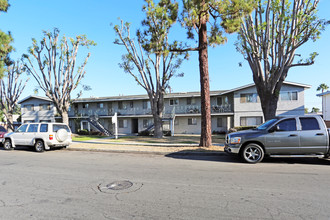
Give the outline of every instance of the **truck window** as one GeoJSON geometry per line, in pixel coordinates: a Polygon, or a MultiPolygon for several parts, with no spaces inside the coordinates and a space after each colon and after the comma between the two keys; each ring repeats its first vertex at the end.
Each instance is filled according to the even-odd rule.
{"type": "Polygon", "coordinates": [[[320,130],[319,124],[316,118],[312,117],[307,118],[305,117],[303,118],[299,118],[300,120],[301,126],[302,128],[300,129],[305,130],[320,130]]]}
{"type": "Polygon", "coordinates": [[[278,123],[277,126],[279,127],[279,131],[296,131],[297,129],[296,124],[296,120],[294,119],[287,119],[285,120],[284,120],[278,123]]]}

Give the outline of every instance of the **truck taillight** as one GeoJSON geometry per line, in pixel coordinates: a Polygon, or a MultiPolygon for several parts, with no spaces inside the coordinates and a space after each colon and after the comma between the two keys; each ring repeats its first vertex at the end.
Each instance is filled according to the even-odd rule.
{"type": "Polygon", "coordinates": [[[53,135],[49,135],[49,140],[53,140],[53,135]]]}

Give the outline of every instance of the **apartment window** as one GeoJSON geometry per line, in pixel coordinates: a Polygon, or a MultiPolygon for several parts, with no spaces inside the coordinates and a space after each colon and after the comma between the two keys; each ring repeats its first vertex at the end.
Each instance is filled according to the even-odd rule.
{"type": "Polygon", "coordinates": [[[34,105],[32,104],[28,104],[30,105],[25,105],[26,110],[29,111],[34,111],[34,105]]]}
{"type": "Polygon", "coordinates": [[[87,109],[85,108],[89,108],[89,104],[87,103],[83,103],[82,106],[82,108],[87,109]]]}
{"type": "Polygon", "coordinates": [[[223,127],[223,122],[222,118],[218,117],[217,120],[217,127],[223,127]]]}
{"type": "Polygon", "coordinates": [[[24,120],[24,123],[32,123],[36,121],[33,120],[24,120]]]}
{"type": "Polygon", "coordinates": [[[125,119],[122,119],[118,120],[118,127],[121,128],[127,128],[128,124],[128,121],[125,119]]]}
{"type": "Polygon", "coordinates": [[[241,117],[240,120],[240,126],[254,126],[262,124],[262,117],[258,117],[260,116],[256,117],[241,117]]]}
{"type": "Polygon", "coordinates": [[[228,99],[228,97],[226,96],[222,96],[224,97],[217,97],[217,105],[222,106],[220,105],[225,105],[229,104],[228,99]]]}
{"type": "Polygon", "coordinates": [[[150,105],[150,101],[143,101],[143,109],[150,109],[151,108],[150,105]]]}
{"type": "Polygon", "coordinates": [[[187,100],[187,105],[192,105],[196,104],[195,98],[191,97],[188,97],[187,100]]]}
{"type": "Polygon", "coordinates": [[[178,105],[179,104],[179,100],[177,99],[170,99],[169,101],[169,105],[172,106],[178,105]]]}
{"type": "Polygon", "coordinates": [[[294,101],[298,100],[298,92],[294,91],[296,92],[292,92],[288,91],[290,92],[281,92],[280,95],[280,100],[283,101],[294,101]]]}
{"type": "Polygon", "coordinates": [[[82,129],[89,130],[88,128],[89,126],[88,127],[88,122],[84,121],[83,123],[82,121],[82,129]]]}
{"type": "Polygon", "coordinates": [[[51,120],[41,120],[38,122],[51,122],[51,120]]]}
{"type": "Polygon", "coordinates": [[[146,128],[150,126],[151,124],[151,120],[149,119],[143,119],[143,128],[146,128]]]}
{"type": "Polygon", "coordinates": [[[188,118],[188,125],[197,125],[197,118],[188,118]]]}
{"type": "Polygon", "coordinates": [[[123,105],[122,101],[119,101],[118,104],[118,109],[123,109],[123,105]]]}
{"type": "Polygon", "coordinates": [[[130,108],[134,108],[134,104],[133,101],[130,101],[129,104],[130,108]]]}
{"type": "Polygon", "coordinates": [[[103,109],[104,108],[104,104],[102,103],[97,103],[97,108],[103,109]]]}
{"type": "Polygon", "coordinates": [[[50,110],[50,104],[41,104],[40,103],[39,108],[41,111],[44,110],[50,110]]]}
{"type": "Polygon", "coordinates": [[[240,97],[240,102],[243,103],[257,103],[258,101],[258,97],[257,93],[249,93],[247,94],[241,94],[240,97]]]}

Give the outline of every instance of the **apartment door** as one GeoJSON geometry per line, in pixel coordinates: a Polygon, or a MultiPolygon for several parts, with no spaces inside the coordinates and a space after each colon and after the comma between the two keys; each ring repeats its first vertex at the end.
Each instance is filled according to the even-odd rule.
{"type": "Polygon", "coordinates": [[[132,121],[132,128],[131,126],[132,130],[132,133],[138,133],[138,119],[137,118],[133,118],[132,121]]]}

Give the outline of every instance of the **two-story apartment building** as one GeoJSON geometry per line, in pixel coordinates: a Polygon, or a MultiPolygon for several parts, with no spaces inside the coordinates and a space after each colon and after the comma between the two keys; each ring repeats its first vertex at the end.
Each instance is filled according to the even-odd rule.
{"type": "MultiPolygon", "coordinates": [[[[132,95],[130,96],[96,97],[88,98],[84,98],[73,100],[69,113],[70,125],[71,129],[75,132],[79,129],[95,130],[97,126],[93,125],[96,119],[107,130],[113,131],[112,117],[117,113],[118,125],[118,133],[125,134],[137,133],[146,129],[153,125],[153,119],[151,113],[150,103],[147,95],[132,95]]],[[[261,124],[264,120],[259,98],[254,83],[229,90],[210,91],[211,105],[212,132],[224,132],[233,127],[255,125],[261,124]]],[[[201,125],[201,101],[199,92],[185,92],[183,93],[170,93],[165,95],[164,118],[164,130],[171,130],[175,133],[199,134],[201,125]]],[[[278,115],[287,114],[304,114],[304,90],[311,87],[303,84],[289,82],[285,82],[281,90],[280,95],[277,112],[278,115]]],[[[23,108],[26,103],[21,101],[23,108]]],[[[26,119],[22,116],[23,121],[26,119]]]]}
{"type": "MultiPolygon", "coordinates": [[[[116,111],[118,115],[118,121],[119,133],[136,133],[145,129],[153,124],[149,100],[147,95],[134,95],[130,96],[122,96],[86,98],[74,100],[69,113],[70,121],[70,126],[75,130],[82,127],[86,129],[91,128],[87,119],[92,116],[96,116],[102,125],[109,130],[113,130],[112,120],[111,119],[116,111]],[[73,123],[75,120],[81,123],[73,123]]],[[[259,98],[254,84],[251,84],[230,90],[210,91],[211,105],[212,131],[227,131],[230,127],[256,125],[261,124],[264,120],[259,98]]],[[[164,129],[169,129],[173,126],[174,133],[179,133],[196,134],[200,133],[201,119],[201,101],[199,92],[187,92],[183,93],[170,93],[165,95],[164,120],[164,129]]],[[[278,115],[287,114],[304,114],[304,90],[311,86],[295,83],[285,82],[281,90],[280,95],[277,112],[278,115]]]]}

